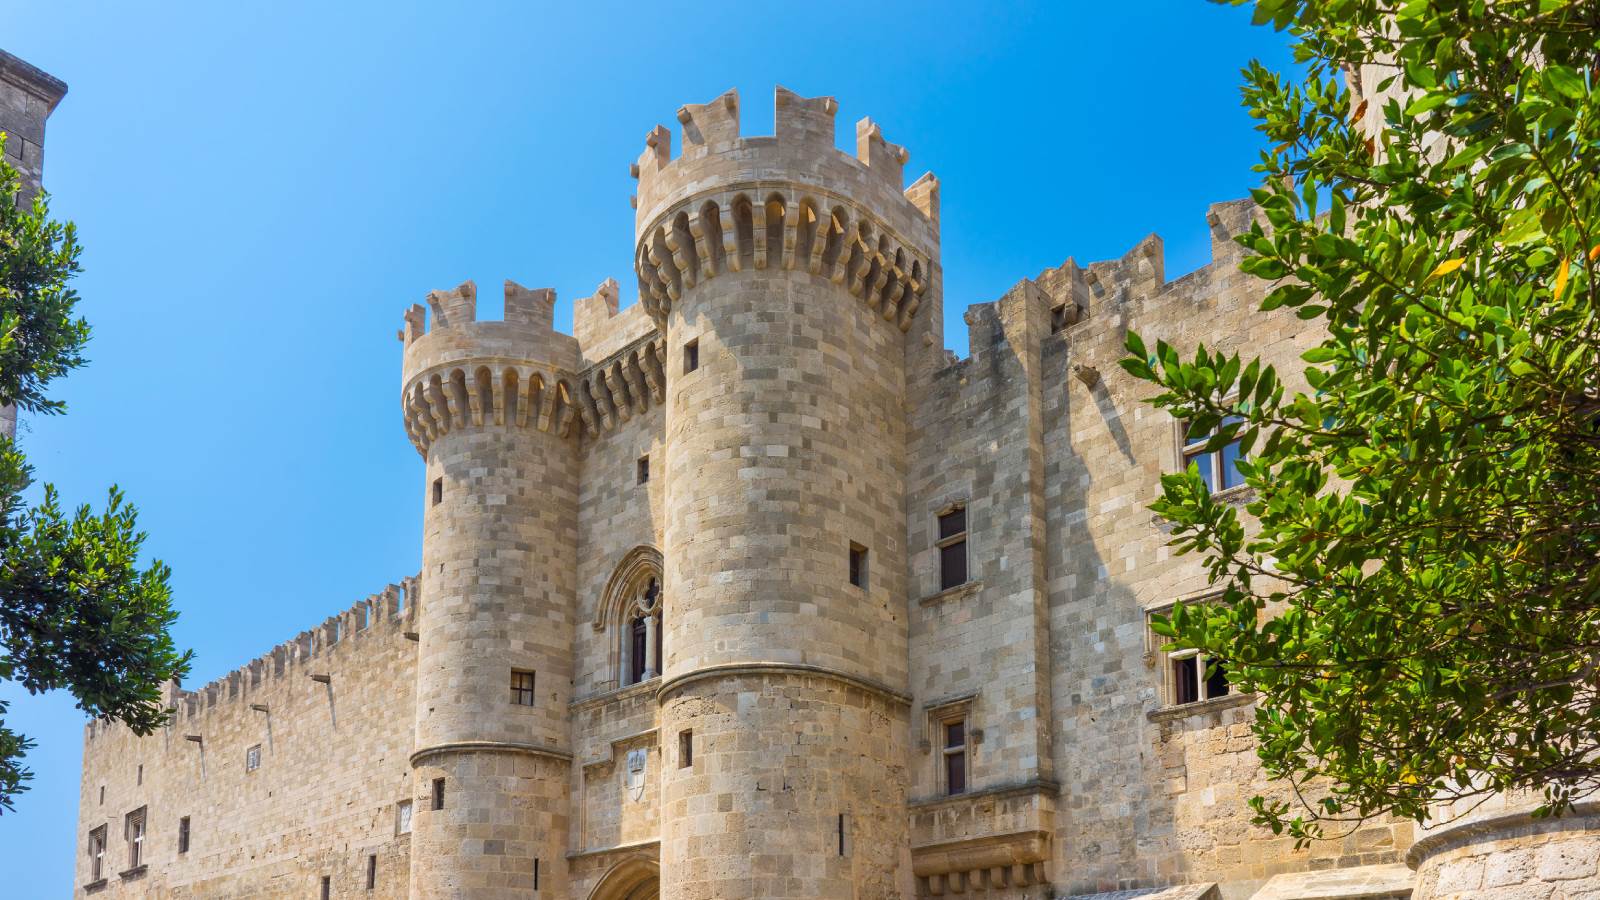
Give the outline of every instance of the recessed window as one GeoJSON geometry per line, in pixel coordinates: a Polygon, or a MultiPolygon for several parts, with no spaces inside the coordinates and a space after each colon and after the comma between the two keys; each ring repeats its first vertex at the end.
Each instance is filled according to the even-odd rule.
{"type": "Polygon", "coordinates": [[[89,858],[91,881],[99,881],[104,877],[105,871],[104,865],[107,843],[107,825],[102,825],[90,831],[87,850],[89,858]]]}
{"type": "Polygon", "coordinates": [[[442,503],[443,487],[443,478],[439,477],[433,481],[431,489],[431,498],[433,506],[442,503]]]}
{"type": "Polygon", "coordinates": [[[178,853],[183,854],[188,852],[190,843],[190,836],[191,832],[190,817],[185,816],[180,818],[178,836],[178,853]]]}
{"type": "Polygon", "coordinates": [[[640,457],[637,461],[636,466],[636,483],[641,485],[647,483],[650,477],[650,463],[649,456],[645,455],[640,457]]]}
{"type": "Polygon", "coordinates": [[[533,884],[533,888],[535,891],[539,890],[540,872],[540,860],[536,857],[534,861],[533,884]]]}
{"type": "Polygon", "coordinates": [[[396,813],[396,834],[409,834],[412,829],[412,818],[413,802],[408,799],[397,802],[396,813]]]}
{"type": "Polygon", "coordinates": [[[106,788],[103,784],[99,789],[99,804],[103,806],[105,799],[105,794],[106,788]]]}
{"type": "Polygon", "coordinates": [[[637,586],[628,606],[623,620],[622,675],[623,685],[630,685],[656,678],[661,672],[662,636],[662,609],[660,583],[655,577],[650,577],[637,586]]]}
{"type": "Polygon", "coordinates": [[[331,894],[331,876],[323,875],[321,879],[320,896],[321,900],[330,900],[331,894]]]}
{"type": "Polygon", "coordinates": [[[260,768],[261,762],[261,745],[257,744],[252,746],[247,749],[246,758],[246,768],[247,772],[253,772],[260,768]]]}
{"type": "Polygon", "coordinates": [[[1075,320],[1075,308],[1066,303],[1062,303],[1053,307],[1051,311],[1051,328],[1053,333],[1062,331],[1075,320]]]}
{"type": "Polygon", "coordinates": [[[967,723],[965,717],[957,719],[941,721],[942,742],[943,784],[945,793],[952,796],[965,793],[967,789],[967,723]]]}
{"type": "Polygon", "coordinates": [[[137,768],[136,775],[136,786],[142,786],[143,767],[141,763],[137,768]]]}
{"type": "Polygon", "coordinates": [[[679,737],[679,768],[690,768],[693,764],[693,731],[687,729],[680,732],[679,737]]]}
{"type": "MultiPolygon", "coordinates": [[[[1191,434],[1185,426],[1185,435],[1181,452],[1181,465],[1185,471],[1192,465],[1196,466],[1208,490],[1213,493],[1244,485],[1244,477],[1237,467],[1241,457],[1239,440],[1235,439],[1214,451],[1208,451],[1204,448],[1211,437],[1211,432],[1191,434]]],[[[1242,421],[1237,417],[1229,417],[1223,420],[1224,426],[1242,421]]]]}
{"type": "Polygon", "coordinates": [[[142,807],[127,814],[125,821],[125,839],[128,845],[129,861],[128,865],[130,869],[136,868],[143,864],[144,856],[143,852],[146,830],[146,808],[142,807]]]}
{"type": "Polygon", "coordinates": [[[957,506],[937,516],[940,577],[940,589],[945,590],[964,584],[968,579],[967,528],[967,512],[965,506],[957,506]]]}
{"type": "Polygon", "coordinates": [[[696,370],[699,366],[698,338],[685,343],[683,350],[683,373],[687,374],[696,370]]]}
{"type": "Polygon", "coordinates": [[[531,706],[535,704],[534,696],[535,690],[535,673],[531,671],[513,670],[511,674],[511,701],[514,705],[531,706]]]}
{"type": "Polygon", "coordinates": [[[375,889],[376,885],[377,858],[376,854],[369,854],[367,860],[366,887],[369,891],[375,889]]]}
{"type": "Polygon", "coordinates": [[[863,546],[852,542],[849,546],[848,574],[850,584],[856,587],[865,589],[867,585],[868,571],[868,550],[863,546]]]}
{"type": "Polygon", "coordinates": [[[436,811],[444,809],[445,795],[445,778],[437,778],[432,780],[432,809],[436,811]]]}
{"type": "MultiPolygon", "coordinates": [[[[1224,662],[1191,648],[1163,652],[1162,660],[1165,671],[1165,705],[1176,706],[1224,697],[1233,693],[1224,662]]],[[[1161,648],[1166,642],[1166,638],[1149,631],[1148,636],[1151,648],[1161,648]]],[[[1148,615],[1165,614],[1168,608],[1153,611],[1148,615]]]]}

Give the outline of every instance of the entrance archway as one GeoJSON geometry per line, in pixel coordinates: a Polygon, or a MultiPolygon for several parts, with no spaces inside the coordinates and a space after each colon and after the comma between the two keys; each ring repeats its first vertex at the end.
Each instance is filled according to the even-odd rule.
{"type": "Polygon", "coordinates": [[[659,900],[659,868],[655,862],[644,858],[633,858],[618,863],[602,878],[590,896],[590,900],[659,900]]]}

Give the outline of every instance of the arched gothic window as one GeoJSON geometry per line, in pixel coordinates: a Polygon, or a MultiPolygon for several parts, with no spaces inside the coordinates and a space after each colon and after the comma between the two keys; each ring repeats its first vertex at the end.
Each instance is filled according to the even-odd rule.
{"type": "Polygon", "coordinates": [[[622,636],[625,643],[621,656],[623,662],[622,685],[636,684],[657,677],[661,670],[662,642],[662,608],[659,582],[657,578],[651,577],[644,580],[637,590],[632,593],[622,618],[625,625],[622,636]]]}

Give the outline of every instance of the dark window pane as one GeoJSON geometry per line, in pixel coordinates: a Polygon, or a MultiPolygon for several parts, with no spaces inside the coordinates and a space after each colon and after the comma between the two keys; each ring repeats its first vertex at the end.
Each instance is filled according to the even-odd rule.
{"type": "Polygon", "coordinates": [[[647,665],[646,652],[646,645],[647,623],[644,617],[638,617],[633,620],[631,624],[629,683],[637,683],[642,680],[647,665]]]}
{"type": "Polygon", "coordinates": [[[1220,661],[1214,660],[1209,663],[1206,681],[1206,691],[1208,699],[1225,696],[1230,693],[1230,686],[1224,666],[1220,661]]]}
{"type": "Polygon", "coordinates": [[[965,728],[964,721],[945,723],[945,748],[963,747],[965,743],[965,728]]]}
{"type": "Polygon", "coordinates": [[[947,538],[966,531],[966,515],[964,507],[938,516],[939,539],[947,538]]]}
{"type": "Polygon", "coordinates": [[[965,753],[949,753],[945,757],[947,793],[951,795],[963,794],[966,790],[965,753]]]}
{"type": "Polygon", "coordinates": [[[1172,660],[1173,686],[1173,703],[1178,704],[1191,703],[1199,700],[1198,658],[1194,656],[1172,660]]]}
{"type": "Polygon", "coordinates": [[[1240,458],[1239,448],[1239,442],[1235,441],[1224,446],[1221,451],[1222,485],[1224,489],[1241,485],[1245,482],[1242,475],[1237,468],[1237,464],[1240,458]]]}
{"type": "Polygon", "coordinates": [[[940,548],[941,589],[947,589],[965,583],[968,578],[965,541],[959,541],[940,548]]]}

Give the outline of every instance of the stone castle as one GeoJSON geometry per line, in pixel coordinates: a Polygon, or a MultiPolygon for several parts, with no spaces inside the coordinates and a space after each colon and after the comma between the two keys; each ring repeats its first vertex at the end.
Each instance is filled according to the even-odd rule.
{"type": "Polygon", "coordinates": [[[1383,821],[1302,850],[1249,824],[1248,796],[1282,791],[1261,777],[1249,732],[1253,703],[1197,657],[1164,653],[1148,629],[1149,614],[1207,589],[1197,562],[1170,554],[1162,523],[1147,510],[1163,474],[1192,462],[1241,503],[1228,455],[1200,454],[1117,365],[1128,328],[1178,344],[1248,348],[1287,368],[1320,335],[1292,315],[1258,312],[1263,283],[1237,272],[1236,236],[1256,215],[1245,200],[1212,206],[1213,263],[1169,282],[1156,236],[1116,260],[1052,268],[967,311],[970,357],[944,350],[938,180],[928,173],[904,187],[907,152],[862,119],[853,156],[835,149],[835,101],[776,90],[776,135],[742,136],[737,93],[679,109],[680,136],[655,127],[635,167],[638,302],[623,309],[613,280],[577,302],[573,336],[552,329],[553,292],[505,284],[503,321],[480,321],[471,281],[404,312],[400,420],[425,465],[416,489],[425,521],[421,569],[198,691],[171,688],[172,725],[149,738],[94,722],[85,729],[75,897],[597,898],[1161,898],[1165,900],[1600,896],[1600,816],[1539,823],[1510,807],[1428,833],[1383,821]]]}

